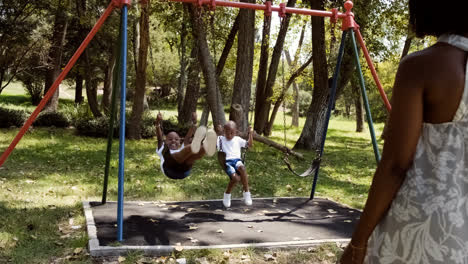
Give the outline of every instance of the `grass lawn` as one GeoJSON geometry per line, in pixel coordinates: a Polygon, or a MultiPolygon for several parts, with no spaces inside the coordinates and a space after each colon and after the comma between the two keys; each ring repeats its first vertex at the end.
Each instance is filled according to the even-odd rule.
{"type": "MultiPolygon", "coordinates": [[[[25,135],[0,170],[0,264],[9,261],[16,263],[99,263],[105,260],[93,259],[86,254],[87,238],[81,204],[83,200],[101,200],[106,146],[106,139],[76,136],[74,129],[41,128],[32,130],[25,135]]],[[[155,152],[156,140],[126,141],[125,179],[125,200],[188,200],[221,199],[228,180],[219,167],[214,157],[201,160],[194,167],[190,177],[182,181],[170,180],[161,173],[158,158],[155,152]]],[[[335,117],[331,122],[315,196],[325,197],[356,208],[362,208],[376,165],[369,133],[354,133],[355,122],[335,117]]],[[[290,173],[282,161],[283,155],[278,151],[255,141],[254,146],[247,154],[247,169],[250,176],[251,191],[254,197],[293,196],[309,197],[313,177],[300,178],[290,173]]],[[[195,259],[205,257],[209,263],[236,263],[247,257],[254,263],[263,263],[265,254],[276,254],[276,263],[333,263],[341,250],[335,245],[326,245],[314,249],[265,251],[250,249],[223,251],[219,250],[175,253],[172,257],[184,257],[193,264],[195,259]]],[[[108,200],[117,200],[118,140],[113,144],[108,200]]],[[[20,129],[0,129],[0,151],[5,150],[20,129]]],[[[301,129],[289,128],[287,132],[287,145],[291,148],[301,133],[301,129]]],[[[155,262],[162,259],[144,259],[141,254],[135,253],[119,260],[126,263],[135,263],[142,260],[155,262]]],[[[271,139],[283,143],[282,117],[279,117],[271,139]]],[[[310,164],[293,160],[300,172],[310,164]]],[[[233,197],[242,197],[241,189],[236,187],[233,197]]],[[[376,134],[380,135],[383,124],[376,124],[376,134]]],[[[164,111],[165,118],[175,111],[164,111]]],[[[310,160],[313,153],[304,153],[310,160]]]]}

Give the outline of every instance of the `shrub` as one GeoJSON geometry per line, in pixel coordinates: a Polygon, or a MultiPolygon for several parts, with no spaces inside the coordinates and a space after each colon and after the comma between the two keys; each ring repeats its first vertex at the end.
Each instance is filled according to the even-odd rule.
{"type": "Polygon", "coordinates": [[[26,121],[28,117],[28,113],[26,111],[22,110],[11,109],[0,107],[0,127],[4,128],[8,128],[12,126],[19,127],[23,126],[23,125],[26,121]]]}
{"type": "MultiPolygon", "coordinates": [[[[104,116],[96,119],[80,119],[75,121],[77,130],[80,135],[95,137],[107,137],[109,128],[109,116],[104,116]]],[[[156,130],[154,124],[155,118],[151,116],[149,112],[145,112],[142,119],[141,134],[141,138],[153,138],[156,134],[156,130]]],[[[114,121],[114,137],[118,137],[120,124],[119,120],[114,121]]],[[[126,122],[126,126],[128,129],[129,122],[129,118],[130,113],[127,112],[126,122]]],[[[166,121],[164,121],[164,124],[167,124],[166,121]]]]}
{"type": "Polygon", "coordinates": [[[61,112],[56,112],[46,111],[40,113],[37,118],[33,124],[37,126],[48,126],[63,127],[67,127],[70,125],[70,121],[68,117],[63,113],[61,112]]]}
{"type": "MultiPolygon", "coordinates": [[[[76,127],[79,134],[82,135],[94,137],[106,137],[108,136],[109,124],[109,117],[105,116],[103,116],[96,119],[81,119],[76,121],[76,127]]],[[[118,123],[114,123],[114,137],[118,137],[118,123]]]]}

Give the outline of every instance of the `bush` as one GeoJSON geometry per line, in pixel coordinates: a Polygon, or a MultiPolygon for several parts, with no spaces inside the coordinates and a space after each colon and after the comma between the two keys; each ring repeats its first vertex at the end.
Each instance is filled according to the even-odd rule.
{"type": "Polygon", "coordinates": [[[70,121],[68,117],[63,113],[61,112],[56,112],[46,111],[40,113],[37,118],[33,124],[37,126],[44,126],[49,127],[47,126],[63,127],[67,127],[70,125],[70,121]]]}
{"type": "MultiPolygon", "coordinates": [[[[109,124],[109,117],[105,116],[95,119],[85,119],[77,120],[76,123],[76,127],[79,134],[82,135],[94,137],[106,137],[108,136],[109,124]]],[[[118,123],[114,123],[114,137],[118,137],[118,128],[119,124],[118,123]]]]}
{"type": "MultiPolygon", "coordinates": [[[[95,137],[107,137],[109,128],[109,116],[104,116],[96,119],[80,119],[75,121],[77,130],[80,135],[95,137]]],[[[141,138],[151,138],[156,135],[156,131],[154,123],[155,118],[151,116],[149,112],[145,112],[142,119],[141,134],[141,138]]],[[[120,121],[116,120],[114,123],[114,137],[118,137],[119,133],[120,121]]],[[[126,123],[126,127],[128,130],[129,120],[129,112],[127,112],[126,123]]]]}
{"type": "Polygon", "coordinates": [[[28,113],[26,111],[22,110],[11,109],[0,107],[0,127],[4,128],[8,128],[12,126],[18,127],[22,127],[23,125],[26,121],[28,117],[28,113]]]}

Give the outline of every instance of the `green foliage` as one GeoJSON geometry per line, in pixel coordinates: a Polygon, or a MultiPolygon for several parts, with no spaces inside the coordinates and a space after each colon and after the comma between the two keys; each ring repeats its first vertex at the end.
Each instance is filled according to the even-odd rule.
{"type": "Polygon", "coordinates": [[[19,127],[23,126],[24,122],[27,120],[28,114],[26,111],[22,110],[12,109],[8,108],[0,107],[0,127],[4,128],[8,128],[13,126],[15,127],[19,127]]]}
{"type": "Polygon", "coordinates": [[[47,111],[45,112],[41,112],[38,116],[33,125],[38,126],[43,126],[50,127],[48,126],[63,127],[67,127],[71,124],[70,120],[64,113],[60,112],[53,112],[47,111]]]}
{"type": "Polygon", "coordinates": [[[312,96],[310,92],[306,91],[300,90],[298,100],[299,98],[299,115],[303,117],[304,116],[308,113],[307,112],[312,100],[312,96]]]}

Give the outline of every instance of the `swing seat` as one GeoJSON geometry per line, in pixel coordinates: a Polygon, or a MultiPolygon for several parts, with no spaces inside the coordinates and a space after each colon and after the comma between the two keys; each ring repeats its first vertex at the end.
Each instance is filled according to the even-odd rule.
{"type": "MultiPolygon", "coordinates": [[[[220,150],[219,152],[218,150],[217,156],[218,162],[222,169],[225,170],[226,170],[226,153],[220,150]]],[[[241,148],[241,159],[243,164],[245,165],[245,159],[246,153],[248,149],[248,148],[243,147],[245,148],[241,148]]]]}
{"type": "Polygon", "coordinates": [[[318,151],[316,156],[312,162],[310,166],[307,170],[302,173],[298,173],[293,169],[288,157],[288,156],[287,152],[283,160],[289,170],[295,175],[301,177],[306,177],[311,175],[314,174],[319,167],[321,160],[321,158],[318,151]]]}

